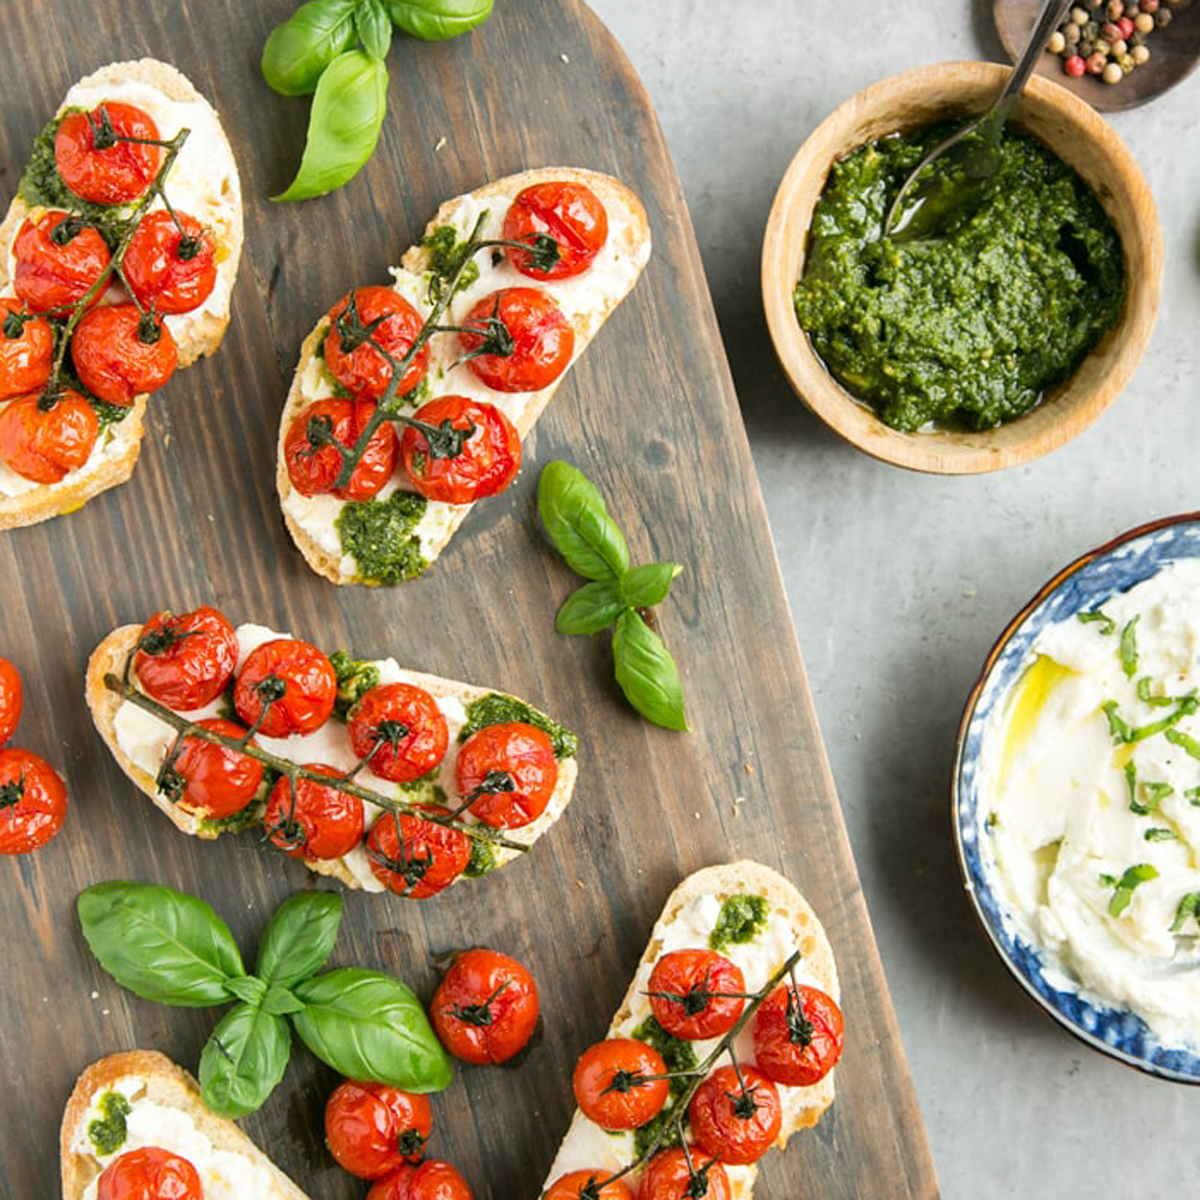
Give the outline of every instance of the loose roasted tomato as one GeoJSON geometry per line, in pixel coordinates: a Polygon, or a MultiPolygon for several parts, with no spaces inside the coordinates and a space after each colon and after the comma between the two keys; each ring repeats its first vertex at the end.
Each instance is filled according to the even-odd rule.
{"type": "Polygon", "coordinates": [[[536,255],[513,248],[505,249],[509,260],[518,271],[534,279],[545,280],[573,277],[587,270],[607,239],[608,229],[607,213],[603,204],[591,189],[582,184],[568,181],[554,181],[533,185],[521,191],[514,200],[505,218],[503,235],[506,240],[533,243],[540,237],[553,238],[557,248],[557,260],[548,269],[538,269],[536,255]]]}
{"type": "Polygon", "coordinates": [[[587,1169],[569,1172],[554,1180],[541,1200],[635,1200],[635,1194],[629,1185],[621,1179],[610,1178],[612,1173],[593,1169],[587,1169]]]}
{"type": "Polygon", "coordinates": [[[521,462],[521,445],[518,430],[496,406],[457,395],[446,395],[425,404],[413,414],[413,418],[436,428],[448,423],[448,429],[471,430],[459,453],[450,456],[431,454],[429,437],[419,429],[407,425],[400,440],[400,452],[406,470],[416,490],[428,499],[454,504],[466,504],[501,492],[512,482],[519,470],[521,462]]]}
{"type": "Polygon", "coordinates": [[[327,1144],[335,1160],[357,1178],[378,1179],[401,1168],[406,1163],[419,1163],[432,1126],[431,1106],[426,1096],[408,1093],[380,1083],[345,1080],[330,1096],[325,1109],[325,1127],[327,1144]]]}
{"type": "Polygon", "coordinates": [[[373,874],[390,892],[413,899],[425,899],[441,891],[456,879],[469,864],[471,852],[470,839],[460,831],[414,815],[385,813],[371,828],[366,838],[366,848],[373,874]]]}
{"type": "Polygon", "coordinates": [[[841,1055],[844,1039],[843,1015],[837,1003],[822,990],[805,985],[777,987],[761,1004],[755,1015],[753,1038],[757,1063],[761,1070],[778,1083],[793,1086],[807,1086],[820,1081],[834,1067],[841,1055]]]}
{"type": "MultiPolygon", "coordinates": [[[[324,342],[325,363],[333,378],[358,398],[378,400],[387,390],[393,374],[393,367],[376,346],[399,362],[407,355],[424,325],[424,319],[410,303],[391,289],[383,286],[368,286],[356,289],[339,300],[329,312],[330,328],[324,342]]],[[[402,375],[395,394],[404,394],[419,385],[427,369],[429,350],[427,342],[417,353],[402,375]]]]}
{"type": "MultiPolygon", "coordinates": [[[[13,285],[18,296],[33,311],[65,310],[81,300],[96,283],[109,264],[111,253],[99,232],[76,217],[58,210],[44,210],[38,216],[27,218],[12,245],[16,262],[13,285]]],[[[90,303],[98,302],[103,289],[98,289],[90,303]]]]}
{"type": "Polygon", "coordinates": [[[0,400],[40,390],[48,381],[52,365],[55,336],[47,319],[30,315],[21,300],[14,297],[0,298],[0,400]]]}
{"type": "Polygon", "coordinates": [[[71,341],[72,360],[81,382],[98,398],[112,404],[130,407],[137,395],[154,391],[170,380],[176,368],[178,359],[175,339],[161,318],[140,312],[135,304],[102,305],[91,310],[79,321],[71,341]]]}
{"type": "Polygon", "coordinates": [[[101,204],[121,204],[133,201],[143,196],[157,175],[163,159],[162,147],[145,143],[161,140],[154,120],[141,109],[127,103],[107,101],[91,111],[68,113],[59,124],[54,143],[55,164],[66,186],[81,199],[101,204]]]}
{"type": "Polygon", "coordinates": [[[188,1159],[159,1147],[144,1147],[123,1153],[109,1163],[97,1181],[96,1200],[203,1200],[203,1187],[197,1171],[188,1159]]]}
{"type": "Polygon", "coordinates": [[[764,1155],[779,1136],[782,1120],[781,1102],[776,1084],[755,1067],[726,1065],[716,1069],[699,1085],[690,1104],[688,1114],[694,1136],[702,1147],[725,1163],[742,1165],[755,1162],[764,1155]]]}
{"type": "Polygon", "coordinates": [[[469,312],[463,324],[472,330],[458,334],[460,341],[469,358],[470,369],[480,380],[493,389],[506,393],[541,390],[554,381],[568,367],[574,348],[574,330],[553,299],[538,289],[516,287],[502,289],[480,300],[469,312]]]}
{"type": "Polygon", "coordinates": [[[56,483],[87,462],[98,436],[99,424],[94,408],[77,392],[68,388],[53,397],[33,393],[14,398],[0,412],[0,455],[11,469],[22,477],[40,483],[56,483]]]}
{"type": "MultiPolygon", "coordinates": [[[[262,782],[263,764],[253,757],[196,737],[188,737],[171,767],[160,773],[159,790],[188,809],[208,818],[224,818],[241,811],[253,800],[262,782]]],[[[248,731],[236,722],[218,718],[206,718],[196,723],[201,727],[234,739],[242,739],[248,731]]]]}
{"type": "Polygon", "coordinates": [[[23,749],[12,747],[0,750],[0,854],[23,854],[37,849],[50,840],[58,831],[66,814],[67,794],[62,780],[50,765],[38,755],[23,749]]]}
{"type": "Polygon", "coordinates": [[[6,743],[13,737],[18,726],[23,704],[23,687],[20,675],[15,665],[5,658],[0,658],[0,743],[6,743]]]}
{"type": "Polygon", "coordinates": [[[517,959],[495,951],[479,948],[461,953],[447,970],[429,1007],[434,1030],[445,1048],[456,1058],[470,1063],[500,1063],[511,1059],[527,1045],[537,1023],[539,1007],[538,992],[532,975],[517,959]]]}
{"type": "Polygon", "coordinates": [[[732,1194],[728,1176],[721,1164],[698,1147],[691,1147],[686,1151],[679,1146],[657,1152],[647,1165],[639,1184],[638,1200],[689,1200],[693,1197],[702,1197],[706,1200],[731,1200],[732,1194]]]}
{"type": "Polygon", "coordinates": [[[166,707],[183,712],[199,709],[215,700],[225,689],[233,676],[239,651],[238,641],[232,625],[218,610],[209,606],[176,615],[165,611],[156,613],[145,623],[139,635],[133,668],[145,692],[166,707]]]}
{"type": "Polygon", "coordinates": [[[380,684],[368,690],[350,712],[347,727],[354,753],[378,776],[393,782],[409,782],[429,772],[442,761],[448,747],[448,730],[445,718],[431,695],[418,686],[402,683],[380,684]]]}
{"type": "Polygon", "coordinates": [[[667,953],[658,959],[649,979],[649,994],[654,1015],[666,1031],[685,1040],[698,1040],[721,1036],[731,1028],[743,1011],[745,986],[742,972],[731,960],[709,949],[685,949],[667,953]]]}
{"type": "Polygon", "coordinates": [[[331,493],[343,499],[361,501],[374,497],[393,474],[397,453],[397,439],[392,424],[383,421],[370,439],[345,488],[334,487],[343,465],[342,456],[336,449],[321,440],[322,436],[330,436],[347,448],[352,447],[376,410],[375,402],[328,399],[312,403],[293,419],[285,439],[285,459],[291,484],[304,496],[331,493]]]}
{"type": "Polygon", "coordinates": [[[325,654],[307,642],[289,638],[277,638],[262,644],[247,655],[235,685],[234,706],[240,718],[253,728],[259,720],[264,706],[269,701],[270,707],[258,730],[264,737],[279,738],[314,732],[330,718],[336,698],[337,684],[336,672],[325,654]]]}
{"type": "Polygon", "coordinates": [[[519,828],[537,819],[544,811],[557,783],[558,765],[549,736],[534,726],[517,721],[482,727],[462,744],[455,767],[457,787],[463,802],[475,797],[468,810],[478,819],[493,828],[519,828]]]}
{"type": "MultiPolygon", "coordinates": [[[[337,788],[306,779],[296,779],[295,788],[285,775],[277,781],[270,794],[264,820],[271,842],[290,856],[313,860],[328,860],[342,857],[361,842],[364,830],[363,804],[359,798],[337,788]]],[[[308,764],[307,769],[332,777],[340,776],[341,772],[323,764],[308,764]]]]}
{"type": "Polygon", "coordinates": [[[131,292],[142,306],[161,314],[176,314],[192,311],[204,302],[214,289],[217,275],[215,243],[211,234],[192,216],[177,209],[173,215],[158,208],[143,216],[129,243],[121,265],[122,274],[131,292]]]}
{"type": "Polygon", "coordinates": [[[646,1043],[632,1038],[610,1038],[593,1045],[580,1056],[573,1073],[573,1089],[578,1106],[588,1118],[605,1130],[629,1130],[645,1124],[660,1112],[667,1098],[669,1088],[664,1061],[659,1053],[646,1043]]]}
{"type": "Polygon", "coordinates": [[[459,1171],[449,1163],[441,1160],[429,1159],[417,1166],[407,1165],[394,1174],[375,1183],[368,1192],[366,1200],[473,1200],[473,1192],[459,1171]]]}

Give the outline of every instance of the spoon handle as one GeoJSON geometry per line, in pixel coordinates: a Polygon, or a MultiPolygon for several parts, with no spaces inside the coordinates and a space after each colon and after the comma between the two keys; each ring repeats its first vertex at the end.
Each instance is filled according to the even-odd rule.
{"type": "Polygon", "coordinates": [[[998,124],[1003,124],[1014,106],[1023,88],[1039,59],[1050,36],[1057,27],[1072,0],[1046,0],[1037,23],[1030,35],[1029,39],[989,117],[998,119],[998,124]]]}

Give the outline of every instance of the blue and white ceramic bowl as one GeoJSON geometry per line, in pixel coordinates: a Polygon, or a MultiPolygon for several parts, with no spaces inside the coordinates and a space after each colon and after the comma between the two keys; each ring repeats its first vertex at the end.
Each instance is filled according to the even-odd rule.
{"type": "Polygon", "coordinates": [[[1041,1006],[1085,1043],[1117,1059],[1155,1075],[1180,1082],[1200,1083],[1200,1053],[1161,1044],[1140,1017],[1127,1009],[1110,1007],[1094,996],[1060,988],[1063,976],[1044,961],[1041,952],[1018,934],[994,875],[994,864],[981,845],[986,798],[981,797],[979,771],[984,738],[991,714],[1000,712],[1021,675],[1031,646],[1045,628],[1084,610],[1095,610],[1113,595],[1125,591],[1178,560],[1200,558],[1200,512],[1159,520],[1129,531],[1076,560],[1049,580],[1005,629],[987,657],[979,679],[968,698],[959,731],[952,794],[957,851],[967,891],[991,941],[1014,977],[1041,1006]]]}

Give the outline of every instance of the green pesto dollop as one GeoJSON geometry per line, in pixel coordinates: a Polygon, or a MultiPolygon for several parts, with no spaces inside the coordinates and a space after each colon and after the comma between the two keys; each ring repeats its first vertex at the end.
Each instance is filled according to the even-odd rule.
{"type": "Polygon", "coordinates": [[[466,706],[466,721],[459,734],[459,742],[464,741],[478,730],[491,725],[514,722],[529,724],[543,731],[549,736],[555,756],[559,760],[576,756],[578,748],[578,739],[576,735],[528,704],[514,697],[497,693],[490,693],[466,706]]]}
{"type": "Polygon", "coordinates": [[[473,838],[471,842],[471,852],[469,861],[463,871],[464,877],[477,878],[489,873],[498,867],[495,844],[483,838],[473,838]]]}
{"type": "Polygon", "coordinates": [[[384,500],[350,501],[343,505],[335,523],[343,551],[355,558],[360,580],[369,583],[392,585],[420,576],[430,565],[421,552],[419,540],[414,531],[427,508],[427,499],[413,493],[398,491],[384,500]]]}
{"type": "MultiPolygon", "coordinates": [[[[200,820],[198,829],[208,832],[236,834],[260,824],[266,806],[260,802],[252,802],[240,811],[221,818],[208,817],[200,820]]],[[[269,792],[278,776],[275,772],[271,778],[264,770],[264,779],[263,790],[269,792]]]]}
{"type": "MultiPolygon", "coordinates": [[[[645,1042],[658,1052],[663,1059],[669,1073],[694,1072],[699,1064],[694,1045],[667,1032],[652,1014],[645,1019],[629,1034],[632,1038],[645,1042]]],[[[675,1102],[688,1088],[691,1081],[686,1075],[681,1074],[669,1081],[669,1098],[663,1109],[650,1121],[635,1130],[635,1154],[640,1157],[656,1144],[662,1149],[679,1143],[678,1125],[672,1119],[675,1102]]]]}
{"type": "Polygon", "coordinates": [[[712,950],[720,952],[734,944],[744,944],[753,940],[765,925],[770,911],[766,899],[760,895],[741,894],[728,897],[722,904],[717,921],[709,938],[709,945],[712,950]]]}
{"type": "Polygon", "coordinates": [[[87,1130],[89,1140],[98,1156],[112,1155],[125,1143],[127,1136],[126,1118],[131,1112],[130,1103],[123,1094],[113,1091],[102,1093],[98,1103],[100,1115],[89,1123],[87,1130]]]}
{"type": "Polygon", "coordinates": [[[905,241],[882,236],[884,218],[904,178],[953,126],[941,125],[912,136],[894,135],[862,146],[834,166],[811,222],[804,272],[793,293],[797,317],[819,355],[841,383],[894,428],[911,432],[931,422],[980,430],[1020,416],[1038,404],[1045,390],[1068,376],[1118,318],[1125,296],[1124,261],[1119,237],[1092,191],[1070,167],[1034,138],[1005,128],[999,141],[999,169],[930,235],[905,241]]]}
{"type": "Polygon", "coordinates": [[[335,671],[337,686],[333,714],[338,720],[345,721],[349,711],[362,697],[364,693],[380,683],[379,668],[371,662],[353,659],[347,650],[338,649],[329,656],[329,660],[335,671]]]}
{"type": "MultiPolygon", "coordinates": [[[[456,229],[451,224],[434,228],[423,240],[423,246],[429,250],[432,263],[432,273],[429,284],[430,297],[437,298],[458,269],[465,255],[467,244],[465,240],[460,240],[456,229]]],[[[472,260],[462,271],[455,291],[463,291],[479,278],[479,266],[472,260]]]]}
{"type": "Polygon", "coordinates": [[[87,399],[96,413],[99,431],[102,432],[106,429],[118,424],[125,420],[132,410],[132,406],[127,406],[112,404],[96,398],[85,393],[87,399]]]}

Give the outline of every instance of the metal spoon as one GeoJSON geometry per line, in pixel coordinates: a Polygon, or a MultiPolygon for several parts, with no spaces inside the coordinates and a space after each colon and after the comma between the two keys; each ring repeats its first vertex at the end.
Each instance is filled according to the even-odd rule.
{"type": "Polygon", "coordinates": [[[902,241],[931,234],[950,214],[983,192],[983,186],[999,167],[998,136],[1047,43],[1072,0],[1047,0],[1021,56],[997,98],[981,116],[969,122],[929,151],[905,180],[889,209],[883,225],[883,235],[902,241]],[[918,178],[942,156],[948,156],[938,170],[914,188],[918,178]],[[981,135],[963,144],[971,134],[981,135]]]}

